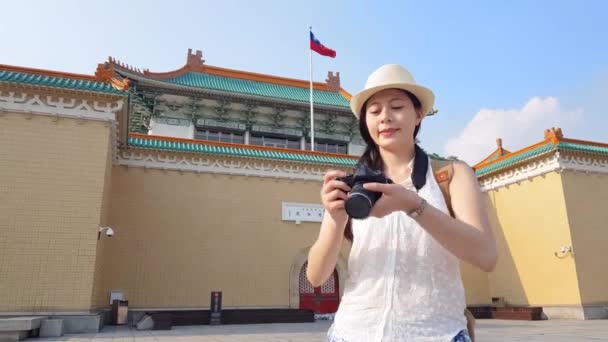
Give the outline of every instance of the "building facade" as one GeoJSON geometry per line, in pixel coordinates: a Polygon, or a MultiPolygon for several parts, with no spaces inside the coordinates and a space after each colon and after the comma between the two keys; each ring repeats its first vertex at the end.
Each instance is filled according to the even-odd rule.
{"type": "MultiPolygon", "coordinates": [[[[348,107],[349,93],[340,87],[340,73],[329,73],[325,83],[314,83],[315,149],[310,151],[309,82],[208,66],[201,52],[188,51],[185,66],[170,72],[154,72],[133,68],[112,58],[98,66],[94,76],[0,65],[0,203],[0,274],[0,314],[86,314],[108,309],[112,298],[128,299],[130,311],[209,309],[211,291],[222,291],[224,308],[243,309],[311,309],[323,314],[333,312],[338,306],[347,270],[348,245],[341,253],[335,272],[323,286],[314,289],[304,276],[308,251],[317,236],[322,213],[319,196],[323,174],[329,169],[351,170],[363,149],[356,122],[348,107]],[[108,238],[106,226],[112,228],[114,235],[108,238]]],[[[608,145],[564,139],[558,130],[549,130],[544,141],[523,151],[511,152],[501,149],[474,167],[486,194],[501,255],[497,269],[489,275],[463,263],[461,267],[468,306],[489,306],[499,298],[512,305],[545,306],[554,317],[601,317],[607,299],[606,273],[601,271],[601,244],[607,243],[601,192],[592,192],[606,186],[608,145]]],[[[432,153],[434,168],[449,162],[432,153]]]]}
{"type": "Polygon", "coordinates": [[[602,263],[607,254],[604,247],[608,242],[608,212],[605,207],[608,202],[608,144],[565,138],[560,128],[549,128],[544,133],[544,139],[524,149],[513,152],[504,149],[499,138],[496,151],[475,167],[483,191],[487,194],[488,206],[499,250],[499,261],[496,270],[488,275],[490,296],[514,306],[540,306],[548,317],[585,319],[608,318],[608,273],[602,263]]]}

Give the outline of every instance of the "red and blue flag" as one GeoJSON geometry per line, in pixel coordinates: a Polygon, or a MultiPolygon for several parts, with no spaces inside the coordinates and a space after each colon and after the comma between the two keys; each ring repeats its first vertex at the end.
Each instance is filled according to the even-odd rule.
{"type": "Polygon", "coordinates": [[[336,56],[336,51],[333,50],[323,45],[314,35],[311,30],[310,35],[310,48],[321,55],[333,58],[337,57],[336,56]]]}

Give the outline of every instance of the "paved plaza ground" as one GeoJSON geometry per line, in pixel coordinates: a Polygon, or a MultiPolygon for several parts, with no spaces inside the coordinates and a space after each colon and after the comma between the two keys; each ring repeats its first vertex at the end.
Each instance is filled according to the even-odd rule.
{"type": "MultiPolygon", "coordinates": [[[[175,327],[169,331],[138,331],[133,328],[125,327],[106,326],[101,333],[93,334],[70,335],[59,338],[33,339],[27,341],[61,341],[82,342],[86,341],[101,342],[151,341],[212,342],[260,342],[264,341],[285,342],[324,341],[325,334],[330,324],[327,320],[315,323],[236,325],[175,327]]],[[[477,342],[525,341],[529,342],[544,341],[560,342],[573,341],[608,341],[608,320],[594,320],[582,321],[578,320],[520,321],[488,320],[477,320],[477,342]]]]}

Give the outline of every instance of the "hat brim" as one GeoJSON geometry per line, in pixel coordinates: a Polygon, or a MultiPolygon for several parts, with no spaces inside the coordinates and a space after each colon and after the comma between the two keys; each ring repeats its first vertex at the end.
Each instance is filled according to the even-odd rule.
{"type": "Polygon", "coordinates": [[[373,87],[364,90],[352,96],[350,104],[351,109],[356,117],[359,119],[361,112],[363,106],[368,99],[378,92],[387,89],[400,89],[408,91],[417,97],[420,102],[424,116],[428,115],[432,110],[434,103],[434,94],[429,88],[408,83],[393,83],[391,84],[386,84],[373,87]]]}

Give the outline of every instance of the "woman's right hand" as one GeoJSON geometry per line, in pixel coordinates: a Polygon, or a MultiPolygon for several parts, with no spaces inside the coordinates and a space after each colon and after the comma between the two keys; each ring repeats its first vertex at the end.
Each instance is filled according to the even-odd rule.
{"type": "Polygon", "coordinates": [[[345,201],[347,197],[347,193],[352,189],[345,183],[334,178],[347,176],[345,172],[338,170],[333,170],[325,173],[323,186],[321,192],[321,198],[324,208],[334,221],[336,224],[345,226],[348,219],[348,215],[345,210],[345,201]]]}

